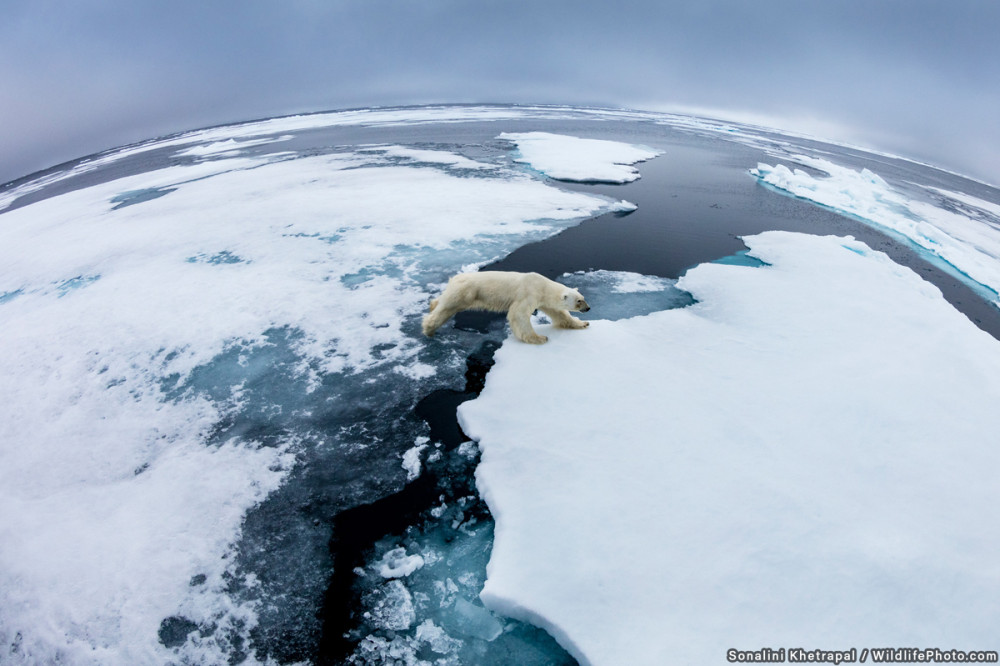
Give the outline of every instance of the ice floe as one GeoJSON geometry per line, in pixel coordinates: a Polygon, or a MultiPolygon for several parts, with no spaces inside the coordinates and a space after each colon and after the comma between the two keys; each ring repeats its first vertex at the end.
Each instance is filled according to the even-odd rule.
{"type": "Polygon", "coordinates": [[[995,445],[995,409],[1000,397],[1000,343],[973,325],[915,273],[853,239],[768,232],[744,239],[764,267],[705,263],[689,271],[677,284],[699,301],[689,307],[611,322],[596,320],[586,332],[547,330],[550,342],[540,348],[508,340],[499,351],[481,396],[459,407],[460,424],[483,450],[476,482],[497,523],[483,599],[488,609],[545,626],[582,664],[706,664],[724,661],[726,649],[783,646],[943,645],[988,646],[995,640],[1000,594],[1000,533],[995,508],[1000,502],[1000,452],[995,445]]]}
{"type": "Polygon", "coordinates": [[[750,172],[762,183],[778,190],[849,215],[902,237],[921,249],[925,254],[953,268],[952,272],[979,287],[979,291],[1000,306],[1000,220],[996,215],[996,206],[965,195],[945,193],[956,199],[977,207],[983,215],[993,216],[992,224],[903,194],[879,176],[866,168],[859,171],[838,165],[828,160],[799,155],[794,158],[794,162],[821,172],[826,175],[815,175],[798,168],[791,169],[781,163],[773,166],[761,163],[750,172]]]}
{"type": "Polygon", "coordinates": [[[654,158],[662,152],[651,148],[614,141],[582,138],[545,132],[529,132],[525,133],[503,133],[498,136],[515,144],[519,154],[514,161],[527,164],[536,170],[558,180],[586,182],[628,183],[639,178],[639,171],[631,165],[654,158]]]}

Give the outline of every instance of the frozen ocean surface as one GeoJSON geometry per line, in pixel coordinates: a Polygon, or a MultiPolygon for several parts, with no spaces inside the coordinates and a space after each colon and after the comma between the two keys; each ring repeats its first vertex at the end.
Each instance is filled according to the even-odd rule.
{"type": "Polygon", "coordinates": [[[1000,397],[1000,342],[975,327],[917,275],[853,239],[774,232],[744,239],[766,268],[705,264],[689,271],[678,284],[699,302],[692,306],[614,322],[593,321],[587,335],[541,328],[552,340],[542,352],[508,339],[500,349],[481,396],[459,407],[460,423],[483,450],[476,483],[497,523],[483,600],[492,611],[543,625],[581,662],[595,664],[714,663],[731,647],[947,644],[990,649],[995,645],[1000,576],[996,560],[999,455],[991,416],[1000,397]]]}
{"type": "Polygon", "coordinates": [[[774,166],[761,163],[751,171],[761,182],[776,189],[856,217],[902,237],[947,268],[955,272],[1000,307],[1000,226],[997,205],[977,198],[936,188],[927,188],[938,195],[933,203],[913,198],[890,186],[885,180],[865,167],[859,171],[839,166],[825,159],[796,156],[793,161],[825,175],[815,176],[801,169],[791,169],[781,164],[774,166]]]}
{"type": "Polygon", "coordinates": [[[996,617],[995,520],[984,508],[997,500],[986,481],[998,471],[983,406],[996,401],[996,239],[1000,194],[989,186],[916,164],[756,128],[662,114],[553,107],[419,107],[316,114],[200,130],[108,151],[0,187],[0,560],[0,662],[17,664],[246,663],[534,664],[721,659],[727,643],[810,642],[808,612],[829,613],[831,637],[889,643],[914,635],[986,649],[985,619],[996,617]],[[507,341],[503,317],[461,314],[432,341],[419,336],[419,318],[451,273],[485,267],[537,271],[581,289],[592,306],[590,330],[566,332],[539,349],[507,341]],[[795,585],[813,585],[820,597],[795,598],[795,585]],[[525,412],[518,424],[498,418],[501,408],[525,412]],[[560,413],[558,435],[543,414],[560,413]],[[775,595],[752,604],[768,582],[775,595]]]}

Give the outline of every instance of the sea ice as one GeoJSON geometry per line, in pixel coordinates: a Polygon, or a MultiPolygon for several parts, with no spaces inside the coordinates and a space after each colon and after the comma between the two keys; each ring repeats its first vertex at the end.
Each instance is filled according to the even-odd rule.
{"type": "Polygon", "coordinates": [[[407,480],[412,481],[420,476],[422,466],[420,457],[422,453],[428,446],[428,438],[424,437],[418,437],[414,446],[406,451],[403,455],[402,466],[407,473],[407,480]]]}
{"type": "Polygon", "coordinates": [[[551,340],[544,348],[505,341],[479,398],[459,406],[460,424],[482,449],[477,484],[497,523],[482,599],[490,610],[542,625],[583,664],[705,664],[723,661],[727,647],[791,646],[958,645],[985,649],[994,644],[1000,604],[1000,526],[995,509],[1000,502],[1000,452],[995,445],[995,409],[1000,397],[1000,343],[973,325],[917,274],[853,239],[769,232],[744,239],[763,267],[708,263],[690,270],[677,284],[699,301],[688,307],[613,322],[594,320],[584,333],[545,329],[551,340]]]}
{"type": "Polygon", "coordinates": [[[498,137],[516,144],[519,155],[514,162],[524,163],[557,180],[588,182],[628,183],[640,177],[638,170],[630,165],[654,158],[663,152],[646,147],[606,140],[588,139],[544,132],[528,132],[524,133],[502,133],[498,137]]]}
{"type": "Polygon", "coordinates": [[[903,195],[879,176],[866,168],[859,171],[840,166],[828,160],[799,155],[792,158],[794,162],[825,173],[824,177],[817,177],[801,169],[790,169],[781,163],[774,166],[761,163],[750,172],[762,183],[780,191],[844,213],[879,228],[897,234],[922,249],[923,253],[956,270],[957,275],[979,289],[987,299],[1000,306],[1000,218],[996,217],[995,206],[964,195],[945,193],[953,198],[978,207],[983,216],[993,215],[992,223],[950,210],[903,195]]]}
{"type": "Polygon", "coordinates": [[[451,617],[453,631],[462,635],[474,637],[487,641],[494,640],[503,633],[503,624],[486,609],[463,598],[458,598],[454,605],[454,613],[451,617]]]}
{"type": "MultiPolygon", "coordinates": [[[[224,661],[234,654],[226,631],[245,644],[259,606],[236,601],[231,590],[262,584],[251,575],[238,579],[231,556],[247,513],[285,480],[302,443],[292,431],[258,437],[248,431],[220,440],[219,426],[243,408],[255,368],[244,368],[224,383],[223,360],[235,369],[259,362],[251,352],[282,342],[313,389],[331,375],[377,380],[363,373],[407,367],[406,382],[423,381],[437,370],[418,359],[423,342],[408,331],[426,307],[428,284],[442,281],[469,260],[489,261],[526,242],[620,205],[606,198],[561,191],[509,170],[477,178],[456,177],[438,169],[390,165],[378,154],[344,153],[300,158],[226,158],[133,175],[5,211],[0,229],[0,411],[0,646],[18,645],[19,654],[40,661],[62,659],[75,663],[161,663],[176,656],[157,635],[177,639],[170,627],[218,627],[194,638],[190,660],[224,661]],[[168,191],[165,195],[115,207],[122,193],[168,191]]],[[[406,624],[405,589],[390,583],[383,607],[386,626],[406,624]]],[[[282,405],[261,404],[264,413],[282,405]]]]}
{"type": "Polygon", "coordinates": [[[441,628],[436,625],[432,620],[429,619],[418,625],[415,637],[419,641],[427,644],[433,652],[440,654],[449,654],[454,652],[460,648],[462,644],[460,640],[451,637],[441,628]]]}
{"type": "Polygon", "coordinates": [[[377,598],[373,605],[371,613],[371,620],[374,626],[383,629],[398,631],[410,629],[416,618],[413,602],[413,597],[403,582],[397,579],[393,579],[378,588],[376,592],[377,598]]]}
{"type": "Polygon", "coordinates": [[[398,578],[408,576],[418,569],[424,566],[424,559],[418,554],[408,555],[405,548],[400,547],[388,551],[383,557],[378,566],[378,573],[384,578],[398,578]]]}

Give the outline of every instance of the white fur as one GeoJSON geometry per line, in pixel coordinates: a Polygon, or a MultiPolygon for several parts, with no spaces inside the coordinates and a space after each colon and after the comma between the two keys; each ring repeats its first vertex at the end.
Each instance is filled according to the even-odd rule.
{"type": "Polygon", "coordinates": [[[423,333],[431,337],[438,328],[459,311],[468,310],[480,310],[509,313],[507,317],[514,335],[523,342],[537,344],[546,343],[547,337],[538,335],[531,326],[530,318],[535,310],[540,310],[548,316],[556,327],[577,329],[586,328],[589,324],[570,315],[569,311],[589,311],[589,306],[578,291],[535,273],[486,271],[460,274],[451,278],[441,296],[430,301],[430,313],[423,318],[423,333]]]}

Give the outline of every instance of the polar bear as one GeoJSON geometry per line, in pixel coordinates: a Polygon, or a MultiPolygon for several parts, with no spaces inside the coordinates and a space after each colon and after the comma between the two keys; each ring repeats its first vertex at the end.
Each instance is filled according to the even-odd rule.
{"type": "Polygon", "coordinates": [[[587,312],[590,308],[578,291],[535,273],[485,271],[459,274],[451,278],[441,296],[430,301],[430,313],[424,317],[422,327],[425,335],[432,336],[438,328],[459,311],[468,310],[482,310],[508,313],[507,317],[514,335],[523,342],[542,345],[548,337],[537,334],[531,326],[530,317],[536,309],[545,313],[557,328],[583,329],[590,325],[570,315],[569,311],[587,312]]]}

